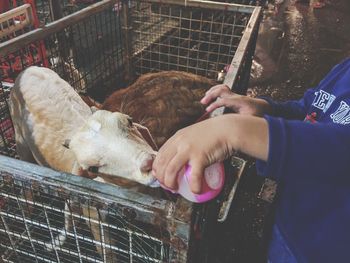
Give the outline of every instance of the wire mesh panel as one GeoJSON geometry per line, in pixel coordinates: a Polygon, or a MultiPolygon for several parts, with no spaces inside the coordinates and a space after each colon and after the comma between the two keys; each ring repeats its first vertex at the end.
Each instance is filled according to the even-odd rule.
{"type": "MultiPolygon", "coordinates": [[[[0,184],[0,253],[4,262],[168,262],[170,249],[170,228],[166,221],[168,216],[173,216],[172,203],[137,193],[127,192],[121,189],[78,177],[59,173],[40,167],[0,156],[1,161],[0,184]],[[101,193],[118,193],[112,195],[101,193]],[[95,191],[87,190],[86,186],[95,191]]],[[[179,254],[177,263],[182,260],[179,254]]],[[[174,242],[172,250],[177,246],[174,242]]]]}
{"type": "Polygon", "coordinates": [[[261,6],[265,5],[268,0],[222,0],[224,1],[219,1],[222,2],[232,3],[244,5],[261,6]]]}
{"type": "MultiPolygon", "coordinates": [[[[156,3],[145,1],[129,1],[128,6],[128,11],[123,21],[126,26],[125,38],[133,43],[129,51],[132,58],[131,74],[139,75],[150,72],[169,70],[177,70],[190,72],[216,80],[221,72],[227,74],[232,66],[231,73],[243,65],[244,71],[249,71],[252,53],[256,47],[254,38],[257,34],[256,28],[258,18],[255,13],[261,10],[248,7],[201,1],[190,1],[185,3],[178,1],[156,3]],[[238,46],[243,43],[247,51],[243,54],[237,54],[238,46]],[[243,34],[249,35],[248,40],[253,40],[248,43],[243,40],[243,34]],[[235,55],[240,62],[233,66],[232,61],[235,55]],[[250,29],[248,33],[247,27],[250,29]]],[[[238,91],[242,91],[247,79],[238,91]]],[[[235,86],[238,87],[238,81],[235,86]]]]}
{"type": "Polygon", "coordinates": [[[189,71],[193,73],[207,76],[211,78],[215,78],[218,71],[222,70],[229,65],[240,41],[243,31],[248,21],[249,16],[236,13],[231,14],[224,12],[199,8],[183,8],[179,9],[177,6],[155,5],[146,3],[142,3],[142,5],[134,9],[132,13],[131,20],[138,29],[134,31],[135,35],[133,49],[134,54],[140,53],[135,62],[136,69],[140,74],[150,71],[174,70],[189,71]],[[152,30],[144,30],[145,27],[152,30]]]}
{"type": "Polygon", "coordinates": [[[144,187],[141,195],[142,185],[138,191],[129,190],[116,186],[108,185],[81,177],[57,172],[52,170],[6,157],[0,156],[0,254],[3,262],[175,262],[214,262],[208,259],[208,242],[219,238],[219,233],[208,238],[208,233],[216,229],[213,223],[216,218],[218,206],[218,199],[206,205],[195,206],[181,198],[171,200],[164,197],[163,191],[144,187]]]}

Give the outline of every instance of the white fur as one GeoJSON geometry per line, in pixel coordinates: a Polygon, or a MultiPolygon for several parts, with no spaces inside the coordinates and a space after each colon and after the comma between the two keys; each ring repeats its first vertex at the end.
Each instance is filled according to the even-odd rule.
{"type": "Polygon", "coordinates": [[[155,153],[138,132],[134,126],[129,127],[128,116],[120,113],[113,113],[101,110],[93,113],[69,84],[62,79],[52,70],[35,66],[26,69],[16,83],[11,93],[12,104],[11,111],[18,140],[23,142],[39,164],[48,166],[58,170],[72,173],[75,160],[84,169],[94,166],[100,167],[99,172],[122,177],[145,184],[150,184],[155,180],[150,173],[141,172],[140,167],[144,159],[155,153]],[[66,139],[71,139],[70,150],[66,149],[62,145],[66,139]]]}

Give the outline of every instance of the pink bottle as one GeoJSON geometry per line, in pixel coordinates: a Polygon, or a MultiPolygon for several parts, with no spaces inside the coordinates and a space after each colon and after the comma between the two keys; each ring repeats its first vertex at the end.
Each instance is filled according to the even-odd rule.
{"type": "MultiPolygon", "coordinates": [[[[225,178],[224,167],[222,163],[214,163],[205,169],[204,174],[204,178],[202,186],[202,193],[198,194],[195,194],[191,191],[189,183],[191,179],[191,165],[186,165],[185,169],[182,169],[178,178],[178,190],[175,192],[171,190],[173,193],[177,193],[179,194],[188,200],[192,202],[198,203],[202,203],[210,200],[216,197],[221,191],[223,187],[225,178]]],[[[164,186],[161,186],[165,189],[170,190],[164,186]]]]}

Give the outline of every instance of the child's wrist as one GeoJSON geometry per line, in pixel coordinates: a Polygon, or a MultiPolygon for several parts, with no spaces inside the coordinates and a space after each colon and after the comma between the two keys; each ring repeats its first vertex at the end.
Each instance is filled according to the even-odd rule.
{"type": "Polygon", "coordinates": [[[219,127],[221,129],[223,134],[221,139],[220,137],[221,143],[223,145],[227,148],[228,151],[232,153],[236,151],[239,151],[240,146],[241,148],[240,142],[240,138],[242,138],[241,115],[237,114],[226,114],[220,117],[224,119],[222,120],[224,124],[219,127]]]}

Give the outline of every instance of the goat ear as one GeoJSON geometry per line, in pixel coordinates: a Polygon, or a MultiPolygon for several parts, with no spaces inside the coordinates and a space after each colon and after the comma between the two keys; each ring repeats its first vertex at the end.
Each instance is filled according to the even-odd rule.
{"type": "Polygon", "coordinates": [[[101,127],[101,123],[95,120],[90,120],[88,124],[91,131],[96,132],[96,133],[100,131],[101,127]]]}
{"type": "Polygon", "coordinates": [[[134,127],[136,127],[138,131],[139,131],[142,136],[152,148],[153,150],[157,151],[158,149],[157,145],[154,140],[147,127],[146,127],[142,125],[137,123],[133,123],[134,127]]]}
{"type": "Polygon", "coordinates": [[[69,149],[69,145],[71,140],[70,139],[66,139],[64,143],[61,145],[64,147],[68,149],[69,149]]]}

